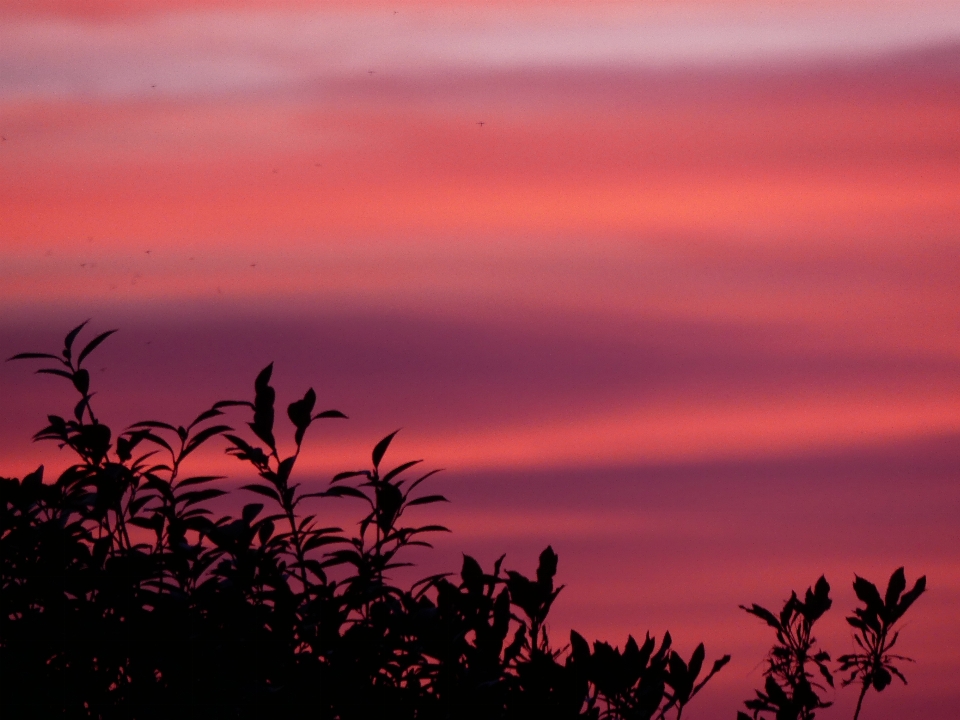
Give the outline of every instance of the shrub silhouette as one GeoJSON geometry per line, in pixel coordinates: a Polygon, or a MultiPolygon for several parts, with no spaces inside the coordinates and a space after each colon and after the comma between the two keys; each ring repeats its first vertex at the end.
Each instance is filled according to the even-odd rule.
{"type": "MultiPolygon", "coordinates": [[[[61,354],[23,353],[10,358],[53,361],[36,372],[67,378],[80,397],[68,418],[52,415],[34,440],[53,440],[78,458],[50,484],[43,481],[43,466],[21,479],[0,478],[0,701],[5,718],[260,718],[309,713],[325,720],[518,720],[522,719],[679,720],[688,704],[731,659],[725,654],[706,669],[703,643],[685,661],[673,648],[669,632],[658,642],[647,633],[642,645],[629,636],[622,650],[599,640],[590,645],[576,630],[560,648],[548,636],[547,617],[562,587],[555,584],[559,559],[550,546],[541,553],[533,576],[504,568],[502,555],[488,572],[465,554],[460,572],[432,575],[404,588],[392,584],[389,571],[408,564],[404,553],[447,527],[405,525],[408,508],[447,501],[441,494],[422,494],[421,485],[437,471],[418,474],[419,459],[386,469],[383,463],[396,431],[374,445],[370,469],[340,472],[322,489],[309,490],[292,479],[306,434],[314,421],[346,417],[336,409],[317,412],[313,388],[286,408],[293,430],[293,454],[283,456],[276,440],[272,363],[255,377],[253,399],[219,401],[184,427],[156,421],[137,422],[117,435],[95,416],[85,359],[115,331],[100,333],[74,355],[73,345],[86,322],[67,334],[61,354]],[[224,438],[227,452],[252,469],[260,480],[239,488],[261,501],[243,505],[239,517],[215,516],[205,503],[227,492],[210,484],[225,477],[185,473],[188,457],[213,438],[224,438]],[[359,500],[364,507],[355,534],[317,524],[316,502],[359,500]],[[228,414],[246,413],[246,430],[238,432],[228,414]]],[[[829,707],[820,694],[834,683],[829,654],[818,647],[812,628],[833,604],[823,576],[801,599],[794,592],[777,615],[756,604],[742,608],[775,629],[777,641],[768,655],[764,685],[739,719],[813,720],[816,710],[829,707]]],[[[884,598],[873,584],[857,576],[853,587],[863,606],[848,617],[859,652],[838,657],[842,685],[861,684],[854,720],[870,687],[882,692],[895,676],[907,682],[895,663],[908,659],[891,653],[899,635],[892,629],[927,586],[922,576],[909,592],[902,567],[891,576],[884,598]]]]}
{"type": "Polygon", "coordinates": [[[336,409],[315,413],[316,393],[311,389],[286,409],[294,430],[294,452],[284,457],[275,438],[275,398],[269,365],[255,379],[253,400],[219,401],[184,427],[156,421],[137,422],[116,436],[95,414],[85,358],[115,331],[101,333],[74,355],[74,344],[86,322],[67,334],[61,354],[25,353],[13,357],[53,362],[37,371],[66,378],[81,397],[68,417],[52,415],[35,440],[52,440],[73,451],[78,460],[51,483],[44,483],[42,466],[22,479],[0,479],[0,668],[0,693],[5,717],[184,718],[260,718],[292,713],[344,720],[397,719],[577,718],[639,720],[681,716],[688,703],[730,659],[723,655],[705,673],[702,643],[687,662],[672,648],[670,636],[627,641],[622,650],[571,632],[569,644],[557,648],[548,636],[547,616],[562,587],[554,584],[559,559],[549,546],[541,553],[534,576],[503,569],[503,556],[487,571],[466,555],[459,573],[430,576],[405,589],[392,584],[389,571],[407,564],[403,553],[446,527],[405,525],[408,508],[446,501],[442,495],[421,493],[421,484],[434,473],[415,474],[419,460],[387,469],[382,465],[395,432],[374,445],[370,469],[340,473],[323,489],[308,491],[292,477],[308,429],[317,420],[346,417],[336,409]],[[241,488],[262,501],[244,505],[239,517],[215,516],[205,503],[226,493],[211,484],[223,477],[190,475],[185,468],[194,451],[218,436],[227,441],[227,451],[254,470],[260,480],[241,488]],[[312,503],[357,500],[365,507],[356,534],[318,525],[312,503]],[[228,414],[247,412],[246,431],[238,432],[228,414]]]}
{"type": "Polygon", "coordinates": [[[854,615],[847,618],[847,622],[855,629],[854,639],[861,652],[840,656],[837,660],[841,663],[840,672],[852,671],[842,684],[848,685],[858,681],[862,685],[853,720],[859,717],[865,695],[871,686],[880,692],[889,685],[894,675],[906,684],[906,678],[896,666],[895,661],[911,661],[910,658],[889,653],[899,638],[899,632],[890,633],[893,627],[913,603],[926,589],[926,576],[918,579],[912,589],[905,593],[906,581],[903,566],[894,572],[888,582],[885,597],[881,597],[875,585],[857,575],[854,584],[855,593],[866,607],[854,609],[854,615]]]}
{"type": "MultiPolygon", "coordinates": [[[[741,608],[762,620],[776,631],[777,642],[768,654],[764,689],[756,691],[756,698],[745,703],[748,708],[754,711],[753,717],[757,718],[761,712],[773,712],[777,719],[813,720],[816,709],[831,707],[832,703],[823,701],[819,693],[823,688],[810,670],[812,665],[831,687],[835,686],[832,673],[826,663],[830,660],[829,654],[817,648],[816,638],[812,634],[813,626],[833,604],[829,596],[830,586],[822,575],[813,588],[808,588],[802,601],[793,592],[778,615],[756,604],[741,608]]],[[[739,718],[750,718],[744,713],[739,713],[739,718]]]]}
{"type": "MultiPolygon", "coordinates": [[[[744,702],[753,715],[738,712],[738,720],[757,720],[772,712],[775,720],[814,720],[816,710],[829,707],[833,704],[822,700],[820,693],[825,689],[810,670],[813,665],[830,687],[834,687],[833,673],[828,666],[830,655],[818,647],[812,633],[813,625],[832,607],[827,580],[822,575],[813,588],[808,588],[802,602],[794,591],[778,615],[756,604],[741,609],[761,619],[776,631],[777,642],[768,654],[764,689],[756,691],[754,699],[744,702]]],[[[892,574],[883,599],[874,584],[856,575],[853,590],[865,607],[855,609],[847,621],[855,630],[853,638],[860,652],[838,656],[839,672],[852,671],[841,683],[844,687],[859,681],[861,688],[853,718],[858,720],[866,693],[872,687],[881,692],[889,685],[894,675],[906,684],[906,678],[895,665],[895,661],[912,661],[906,657],[889,653],[900,636],[891,629],[926,588],[926,576],[918,579],[912,589],[904,593],[907,584],[902,566],[892,574]]]]}

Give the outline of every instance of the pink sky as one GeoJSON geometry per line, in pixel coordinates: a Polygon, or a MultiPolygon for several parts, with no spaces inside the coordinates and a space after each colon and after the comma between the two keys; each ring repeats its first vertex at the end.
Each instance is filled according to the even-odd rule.
{"type": "MultiPolygon", "coordinates": [[[[315,385],[322,403],[348,412],[350,423],[327,429],[305,461],[318,474],[358,463],[378,437],[403,425],[396,452],[445,468],[452,535],[424,567],[456,564],[460,549],[528,568],[548,541],[559,550],[564,590],[554,623],[622,642],[628,632],[670,629],[684,647],[706,638],[709,652],[735,654],[713,693],[691,708],[691,718],[730,717],[758,680],[766,636],[736,605],[757,600],[773,605],[826,572],[840,599],[824,635],[846,653],[843,624],[854,571],[880,581],[902,563],[931,582],[904,635],[911,685],[893,688],[869,709],[872,718],[953,718],[960,714],[960,694],[948,681],[960,671],[958,524],[960,455],[960,289],[960,2],[438,3],[96,2],[49,2],[0,4],[0,353],[54,348],[68,328],[91,316],[96,329],[122,328],[99,353],[100,403],[118,426],[149,416],[178,421],[217,399],[247,393],[257,370],[274,360],[281,398],[315,385]],[[162,394],[144,387],[144,377],[166,384],[162,394]]],[[[29,437],[60,400],[56,386],[14,363],[1,366],[0,475],[22,475],[39,462],[62,463],[53,449],[29,445],[29,437]]],[[[825,718],[846,716],[850,697],[842,693],[825,718]]]]}

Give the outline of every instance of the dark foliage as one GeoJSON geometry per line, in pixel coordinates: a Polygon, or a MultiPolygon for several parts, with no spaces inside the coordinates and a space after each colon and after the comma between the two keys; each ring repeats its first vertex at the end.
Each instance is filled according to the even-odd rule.
{"type": "MultiPolygon", "coordinates": [[[[569,644],[556,648],[548,637],[547,616],[561,588],[555,584],[558,558],[551,548],[544,549],[533,576],[504,568],[502,556],[488,572],[467,555],[458,574],[432,576],[403,589],[390,582],[390,571],[407,563],[404,553],[446,527],[406,524],[408,508],[446,501],[440,494],[422,494],[421,484],[434,473],[417,474],[418,460],[387,469],[382,465],[395,432],[375,444],[369,469],[339,474],[322,487],[306,487],[292,478],[306,432],[316,420],[345,417],[336,410],[315,413],[316,395],[312,389],[286,409],[294,430],[291,455],[284,454],[277,442],[271,365],[256,376],[253,401],[220,401],[184,427],[150,420],[136,423],[116,436],[94,413],[85,358],[114,331],[96,336],[75,356],[73,345],[84,325],[68,333],[62,354],[26,353],[14,358],[52,361],[39,371],[68,379],[80,396],[69,417],[51,416],[36,440],[53,440],[76,454],[77,462],[47,484],[41,468],[21,479],[0,479],[0,698],[4,718],[272,718],[294,713],[344,720],[579,718],[649,720],[682,715],[684,708],[730,659],[725,655],[704,672],[705,651],[701,643],[686,661],[672,648],[670,636],[627,641],[623,650],[571,633],[569,644]],[[225,492],[213,485],[220,477],[186,473],[185,460],[213,438],[224,438],[229,453],[254,470],[259,480],[242,488],[259,501],[245,505],[239,517],[215,516],[204,504],[225,492]],[[317,523],[317,503],[356,500],[364,507],[355,534],[317,523]],[[226,413],[246,413],[246,430],[238,433],[226,413]]],[[[877,685],[872,664],[858,671],[877,685]]]]}
{"type": "MultiPolygon", "coordinates": [[[[827,581],[822,575],[812,590],[808,587],[803,602],[793,592],[778,616],[758,605],[740,608],[761,619],[776,631],[777,640],[768,657],[763,690],[757,690],[755,698],[744,703],[753,715],[738,712],[738,720],[757,720],[769,712],[775,720],[813,720],[816,710],[828,707],[833,703],[823,701],[821,694],[826,688],[810,670],[815,666],[823,682],[834,688],[833,674],[828,665],[830,658],[828,653],[818,648],[812,633],[813,626],[832,605],[827,581]]],[[[900,635],[891,629],[926,588],[926,577],[921,577],[910,591],[905,593],[906,580],[902,566],[890,577],[885,596],[881,597],[875,585],[857,575],[852,588],[865,607],[855,609],[847,621],[855,630],[853,638],[861,652],[838,656],[839,672],[851,674],[840,683],[845,686],[858,682],[861,688],[853,718],[859,718],[865,695],[871,687],[882,692],[896,675],[905,685],[907,681],[895,663],[911,659],[890,653],[900,635]]]]}
{"type": "MultiPolygon", "coordinates": [[[[823,687],[810,670],[815,667],[824,681],[833,687],[833,676],[826,663],[830,660],[829,654],[818,648],[816,639],[812,634],[813,626],[833,604],[829,596],[830,586],[822,575],[813,588],[808,588],[802,601],[794,591],[778,615],[756,604],[741,608],[759,618],[776,631],[777,640],[767,659],[764,689],[756,691],[756,698],[745,703],[757,719],[761,712],[772,712],[777,720],[813,720],[817,709],[829,707],[832,703],[824,702],[820,696],[823,687]]],[[[739,713],[740,718],[749,718],[745,713],[739,713]]]]}
{"type": "Polygon", "coordinates": [[[842,685],[860,682],[861,689],[854,717],[858,719],[866,692],[872,687],[881,692],[887,687],[895,676],[906,684],[906,679],[895,663],[899,661],[912,661],[908,658],[890,653],[899,637],[899,633],[891,630],[913,603],[926,590],[926,576],[920,577],[909,592],[905,592],[906,582],[903,566],[894,572],[889,580],[885,595],[881,597],[875,585],[857,575],[854,584],[854,591],[865,607],[855,609],[853,616],[847,618],[847,622],[855,629],[854,640],[861,651],[838,657],[841,672],[851,672],[842,685]]]}

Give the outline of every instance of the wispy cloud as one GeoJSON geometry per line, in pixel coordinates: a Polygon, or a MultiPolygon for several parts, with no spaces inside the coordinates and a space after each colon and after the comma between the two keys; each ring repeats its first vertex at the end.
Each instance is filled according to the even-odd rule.
{"type": "Polygon", "coordinates": [[[303,84],[351,76],[371,70],[396,75],[549,68],[709,66],[791,62],[821,58],[860,58],[908,48],[954,42],[960,37],[960,6],[953,2],[930,3],[844,4],[620,4],[589,6],[566,4],[414,6],[395,11],[385,6],[295,5],[287,9],[249,5],[218,10],[204,4],[182,4],[139,14],[119,10],[82,17],[44,12],[12,14],[0,26],[0,98],[88,98],[149,97],[152,89],[165,95],[190,96],[303,88],[303,84]]]}

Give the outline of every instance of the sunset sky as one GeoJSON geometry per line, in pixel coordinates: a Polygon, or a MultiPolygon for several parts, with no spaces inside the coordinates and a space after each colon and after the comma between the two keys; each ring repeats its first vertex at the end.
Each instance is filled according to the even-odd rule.
{"type": "MultiPolygon", "coordinates": [[[[57,348],[67,330],[90,317],[93,331],[120,329],[91,359],[99,412],[117,428],[147,417],[182,423],[218,399],[251,395],[255,373],[273,360],[279,399],[288,403],[313,385],[321,403],[351,416],[311,431],[301,479],[321,485],[331,472],[363,465],[375,440],[402,426],[391,455],[445,468],[433,487],[454,501],[435,514],[455,531],[419,560],[424,573],[459,567],[461,550],[528,571],[548,542],[559,552],[561,593],[552,626],[623,644],[627,635],[670,630],[684,653],[705,639],[709,658],[732,652],[733,662],[689,709],[690,719],[729,718],[760,682],[767,632],[738,604],[776,605],[826,572],[837,600],[819,635],[836,656],[851,649],[843,617],[852,608],[854,572],[880,583],[902,564],[909,580],[926,573],[931,589],[911,612],[899,648],[919,661],[905,670],[910,683],[867,698],[865,719],[960,717],[960,258],[960,1],[739,0],[600,2],[269,2],[265,0],[0,0],[0,355],[57,348]]],[[[11,362],[0,366],[0,475],[20,477],[43,461],[53,471],[67,461],[54,447],[29,443],[48,412],[68,412],[69,388],[11,362]]],[[[851,688],[823,718],[849,717],[857,693],[851,688]]],[[[230,469],[232,461],[213,453],[197,461],[230,469]]]]}

